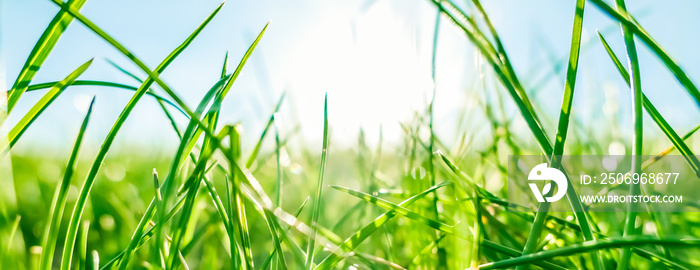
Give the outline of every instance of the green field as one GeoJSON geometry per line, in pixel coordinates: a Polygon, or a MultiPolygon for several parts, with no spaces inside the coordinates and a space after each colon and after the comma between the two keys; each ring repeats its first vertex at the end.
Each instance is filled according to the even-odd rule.
{"type": "MultiPolygon", "coordinates": [[[[148,66],[123,44],[79,12],[85,0],[53,1],[61,9],[46,28],[1,102],[0,124],[7,132],[0,135],[0,269],[523,269],[697,269],[700,265],[700,215],[697,208],[684,212],[655,212],[650,207],[632,212],[508,212],[508,155],[539,155],[553,167],[560,167],[560,155],[607,155],[611,147],[620,145],[628,155],[681,155],[691,157],[699,140],[692,135],[698,129],[674,128],[658,109],[676,105],[653,101],[644,95],[638,49],[651,54],[677,80],[667,82],[680,87],[694,104],[700,104],[700,92],[690,76],[626,9],[625,1],[581,0],[571,1],[570,50],[558,74],[554,69],[546,77],[562,77],[561,101],[556,104],[542,103],[515,68],[489,15],[478,0],[467,1],[467,10],[448,0],[430,0],[437,16],[433,40],[433,77],[441,26],[458,30],[482,60],[472,91],[478,100],[470,113],[454,116],[455,122],[442,122],[433,116],[436,90],[424,109],[416,111],[410,121],[402,122],[403,140],[386,142],[381,138],[367,138],[361,129],[352,146],[333,144],[334,115],[329,113],[329,94],[317,120],[324,125],[320,142],[306,142],[299,132],[281,132],[275,122],[278,109],[290,102],[283,93],[274,107],[257,118],[262,129],[242,131],[241,124],[220,121],[223,103],[247,63],[274,24],[263,25],[246,50],[228,54],[221,61],[219,82],[199,91],[201,100],[189,104],[160,74],[204,32],[222,9],[235,7],[219,5],[194,31],[155,68],[148,66]],[[93,126],[94,98],[78,129],[54,151],[45,151],[42,145],[12,148],[59,95],[81,85],[132,94],[98,147],[88,144],[82,135],[93,126]],[[615,68],[628,87],[621,99],[632,100],[630,119],[620,120],[622,114],[583,121],[575,117],[574,90],[583,79],[580,66],[582,21],[591,9],[606,15],[616,31],[597,33],[607,65],[615,68]],[[80,76],[100,58],[54,76],[55,82],[40,82],[33,80],[66,29],[81,24],[129,60],[131,65],[113,70],[133,78],[129,83],[93,80],[80,76]],[[128,119],[141,116],[133,112],[137,102],[157,100],[171,133],[179,137],[179,145],[140,146],[116,139],[128,119]],[[19,99],[31,96],[41,97],[25,111],[16,110],[19,99]],[[622,32],[624,43],[608,46],[607,39],[622,32]],[[438,132],[444,126],[456,127],[453,133],[438,132]],[[130,74],[128,70],[137,70],[146,76],[130,74]],[[470,122],[484,123],[478,130],[470,122]]],[[[632,170],[642,173],[653,160],[635,159],[632,170]]],[[[700,161],[689,157],[683,165],[700,174],[700,161]]],[[[586,208],[576,196],[566,196],[572,206],[586,208]]],[[[548,209],[545,203],[522,207],[548,209]]],[[[698,125],[688,116],[686,126],[698,125]]],[[[454,111],[466,112],[467,104],[454,111]]],[[[642,192],[635,185],[630,192],[642,192]]]]}

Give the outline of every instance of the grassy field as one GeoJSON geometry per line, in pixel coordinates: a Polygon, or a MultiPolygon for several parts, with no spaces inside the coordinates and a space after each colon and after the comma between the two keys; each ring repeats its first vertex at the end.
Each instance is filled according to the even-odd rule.
{"type": "MultiPolygon", "coordinates": [[[[700,173],[700,165],[692,150],[695,129],[681,131],[672,127],[656,108],[673,105],[655,104],[643,94],[637,49],[649,50],[677,80],[691,99],[700,104],[700,92],[689,76],[626,10],[625,1],[572,0],[570,51],[561,74],[566,76],[558,115],[538,114],[542,106],[521,81],[486,10],[478,0],[469,1],[467,12],[450,1],[431,0],[437,15],[433,45],[440,41],[439,24],[460,29],[482,58],[478,86],[468,90],[478,93],[477,113],[458,116],[458,123],[435,122],[433,100],[403,124],[404,141],[371,144],[360,130],[356,145],[348,148],[334,147],[330,130],[334,120],[327,107],[317,113],[324,122],[322,142],[309,145],[299,142],[297,133],[281,133],[275,124],[275,112],[287,101],[283,94],[262,130],[241,132],[240,124],[219,121],[222,103],[259,43],[265,42],[265,24],[240,59],[223,58],[219,82],[207,89],[196,107],[190,107],[160,75],[203,31],[224,5],[217,8],[153,70],[121,43],[79,12],[85,0],[52,1],[61,8],[39,39],[9,91],[3,91],[0,125],[10,125],[0,142],[2,194],[0,208],[0,269],[497,269],[697,269],[700,265],[700,215],[697,210],[683,213],[644,211],[601,213],[587,212],[572,188],[567,199],[577,212],[547,213],[548,204],[532,205],[542,211],[509,212],[507,197],[508,156],[522,154],[540,155],[556,168],[561,155],[608,155],[608,146],[622,142],[630,155],[686,155],[686,165],[700,173]],[[625,47],[611,48],[602,33],[598,35],[610,61],[629,88],[627,99],[633,100],[630,138],[595,134],[595,124],[576,121],[572,104],[577,81],[583,17],[587,9],[598,9],[620,26],[625,47]],[[85,148],[83,136],[91,126],[92,102],[73,141],[62,142],[72,151],[45,155],[40,147],[21,150],[12,149],[27,129],[60,94],[79,84],[133,93],[99,148],[85,148]],[[80,77],[93,60],[57,76],[56,82],[40,83],[33,79],[67,27],[80,23],[126,57],[147,77],[132,75],[133,83],[87,80],[80,77]],[[176,148],[156,151],[132,151],[128,145],[114,144],[120,130],[138,102],[156,98],[180,141],[176,148]],[[15,122],[4,121],[25,94],[43,96],[15,122]],[[471,130],[462,124],[473,120],[489,123],[479,131],[488,139],[474,142],[471,130]],[[456,135],[435,133],[436,126],[457,125],[456,135]],[[174,120],[187,118],[186,125],[174,120]]],[[[634,171],[642,172],[650,160],[634,159],[634,171]]],[[[640,193],[638,185],[629,192],[640,193]]]]}

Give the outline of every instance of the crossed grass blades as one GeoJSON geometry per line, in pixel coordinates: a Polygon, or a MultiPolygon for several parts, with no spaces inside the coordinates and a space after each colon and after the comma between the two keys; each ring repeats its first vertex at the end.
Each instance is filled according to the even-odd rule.
{"type": "MultiPolygon", "coordinates": [[[[599,32],[600,41],[629,89],[634,102],[634,132],[630,142],[635,156],[651,151],[642,147],[642,117],[644,109],[672,144],[650,161],[636,160],[634,170],[640,171],[677,149],[696,173],[700,173],[700,163],[685,142],[700,126],[681,137],[648,99],[642,88],[637,43],[643,44],[664,64],[693,99],[700,104],[700,93],[692,80],[627,11],[623,0],[617,0],[614,7],[601,0],[578,0],[572,7],[574,16],[562,100],[556,133],[546,132],[526,89],[516,74],[498,34],[479,0],[469,2],[471,13],[450,1],[431,0],[437,11],[433,41],[433,80],[442,19],[447,19],[471,41],[483,62],[478,66],[484,98],[480,104],[492,130],[492,144],[475,156],[466,131],[451,148],[434,131],[435,90],[427,111],[417,113],[414,120],[402,125],[407,136],[400,151],[382,151],[381,137],[376,151],[369,148],[361,131],[357,151],[339,151],[333,155],[356,156],[360,189],[325,184],[341,174],[333,172],[348,164],[333,166],[330,143],[328,105],[326,96],[323,118],[322,148],[302,148],[301,155],[290,154],[306,168],[319,166],[318,173],[291,174],[284,160],[289,158],[293,134],[281,134],[277,129],[275,114],[285,101],[282,94],[254,147],[242,144],[240,124],[219,124],[221,105],[269,26],[265,25],[232,71],[228,71],[229,55],[225,55],[219,81],[210,87],[193,111],[160,76],[197,37],[224,7],[222,3],[176,48],[153,70],[148,67],[131,51],[80,13],[85,1],[50,0],[60,9],[33,48],[11,89],[4,93],[1,125],[25,93],[49,89],[0,140],[2,159],[13,157],[14,177],[2,179],[4,187],[14,187],[14,196],[2,198],[0,221],[0,265],[4,269],[209,269],[324,269],[343,268],[396,269],[525,268],[562,269],[579,268],[602,269],[654,268],[693,269],[700,265],[697,254],[700,239],[692,229],[700,219],[696,214],[655,213],[652,209],[635,209],[625,214],[587,212],[572,188],[567,195],[573,213],[547,213],[549,205],[543,202],[534,213],[504,211],[508,207],[524,207],[507,202],[502,190],[486,191],[486,179],[505,178],[504,153],[527,153],[527,146],[511,133],[503,92],[507,93],[533,135],[542,156],[557,168],[563,153],[595,152],[597,142],[578,139],[564,147],[569,133],[586,134],[577,122],[569,128],[581,46],[582,25],[587,2],[609,16],[622,30],[626,53],[620,58],[599,32]],[[62,92],[77,86],[131,91],[131,96],[91,163],[78,156],[98,95],[90,104],[67,160],[13,153],[11,148],[62,92]],[[114,63],[116,70],[130,76],[138,86],[117,82],[78,79],[94,60],[89,60],[59,81],[31,84],[62,34],[74,20],[91,30],[147,75],[143,78],[114,63]],[[126,153],[107,155],[122,125],[145,94],[156,100],[180,141],[174,156],[167,158],[130,156],[126,153]],[[128,169],[140,190],[135,191],[124,184],[109,184],[101,173],[107,165],[126,159],[136,159],[128,169]],[[42,163],[60,163],[64,172],[57,183],[26,176],[42,163]],[[41,202],[23,201],[22,196],[41,196],[23,193],[27,184],[54,191],[41,202]],[[654,235],[640,235],[639,221],[654,223],[654,235]],[[110,228],[100,217],[117,217],[118,229],[110,228]],[[268,152],[262,145],[274,133],[274,149],[268,152]],[[488,77],[499,83],[490,89],[485,85],[488,77]],[[76,196],[69,196],[70,186],[80,186],[76,196]],[[175,119],[188,118],[187,126],[181,127],[175,119]],[[430,132],[427,138],[420,135],[422,129],[430,132]],[[609,223],[624,217],[624,224],[609,223]],[[399,160],[397,168],[386,165],[399,160]],[[132,198],[142,205],[133,208],[132,198]],[[169,168],[158,173],[153,167],[169,168]],[[555,134],[553,143],[546,134],[555,134]],[[320,159],[313,153],[320,149],[320,159]]],[[[635,185],[630,192],[646,192],[635,185]]]]}

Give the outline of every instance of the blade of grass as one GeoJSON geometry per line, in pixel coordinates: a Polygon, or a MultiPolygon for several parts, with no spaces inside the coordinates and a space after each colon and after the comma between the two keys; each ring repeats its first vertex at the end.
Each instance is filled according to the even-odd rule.
{"type": "Polygon", "coordinates": [[[700,107],[700,91],[679,65],[668,54],[646,31],[642,26],[638,24],[631,14],[630,14],[625,10],[618,9],[617,11],[602,0],[588,0],[591,2],[607,15],[616,20],[627,27],[629,31],[635,34],[664,64],[686,90],[694,99],[700,107]]]}
{"type": "Polygon", "coordinates": [[[482,264],[479,268],[484,270],[491,269],[506,268],[539,261],[556,257],[568,256],[603,249],[627,247],[646,245],[658,245],[678,247],[700,247],[700,239],[691,238],[687,239],[679,238],[674,238],[660,239],[655,237],[643,236],[632,236],[630,237],[601,239],[592,241],[588,241],[578,244],[574,244],[559,248],[539,252],[515,258],[482,264]]]}
{"type": "MultiPolygon", "coordinates": [[[[21,96],[27,89],[31,81],[36,74],[55,46],[63,33],[74,19],[66,11],[60,10],[49,24],[39,39],[35,44],[23,67],[13,85],[8,98],[7,113],[10,113],[21,96]]],[[[87,0],[70,0],[64,5],[76,10],[80,10],[87,0]]]]}
{"type": "MultiPolygon", "coordinates": [[[[276,162],[277,176],[276,205],[281,206],[282,204],[283,182],[283,173],[282,166],[280,161],[281,157],[281,153],[280,148],[281,148],[280,141],[279,130],[277,122],[275,117],[274,125],[275,131],[275,154],[276,162]]],[[[273,116],[274,118],[274,113],[273,116]]]]}
{"type": "Polygon", "coordinates": [[[78,246],[78,262],[77,269],[79,270],[83,270],[87,269],[87,245],[90,222],[88,221],[84,221],[81,229],[81,233],[78,246]]]}
{"type": "MultiPolygon", "coordinates": [[[[138,90],[138,87],[117,83],[104,81],[86,80],[75,80],[70,86],[96,86],[109,87],[134,91],[138,90]]],[[[149,91],[145,94],[151,96],[157,100],[165,103],[169,105],[177,110],[186,117],[189,117],[184,111],[171,101],[151,91],[149,91]]],[[[60,82],[45,82],[47,83],[31,84],[25,92],[29,92],[49,88],[60,85],[60,82]]],[[[139,83],[143,83],[140,80],[139,83]]]]}
{"type": "MultiPolygon", "coordinates": [[[[51,103],[87,69],[92,64],[93,58],[80,66],[57,84],[53,86],[49,92],[48,92],[36,103],[32,107],[8,133],[9,147],[11,149],[26,130],[51,103]]],[[[3,147],[0,152],[4,152],[5,148],[3,147]]]]}
{"type": "MultiPolygon", "coordinates": [[[[439,35],[440,21],[442,10],[438,8],[435,21],[432,49],[431,64],[431,75],[433,82],[433,89],[429,106],[428,108],[429,112],[429,129],[430,133],[429,140],[428,176],[430,185],[435,186],[434,154],[435,149],[434,122],[434,106],[437,89],[436,78],[436,70],[437,50],[439,35]]],[[[446,268],[447,264],[446,251],[442,246],[438,244],[437,249],[438,262],[439,264],[438,268],[446,268]]],[[[439,220],[440,218],[438,210],[438,203],[439,199],[437,191],[433,193],[432,209],[435,219],[439,220]]],[[[440,234],[436,232],[436,240],[440,234]]]]}
{"type": "Polygon", "coordinates": [[[230,164],[230,173],[234,185],[229,187],[228,193],[231,194],[229,201],[232,213],[236,214],[235,218],[238,226],[239,235],[243,249],[244,261],[248,269],[253,269],[253,257],[250,239],[250,235],[245,208],[242,199],[240,189],[241,183],[239,175],[234,169],[241,156],[240,125],[237,125],[229,130],[230,149],[227,153],[230,164]],[[232,202],[236,204],[231,205],[232,202]]]}
{"type": "Polygon", "coordinates": [[[476,23],[456,6],[451,0],[430,0],[439,8],[459,27],[460,27],[470,40],[485,57],[487,59],[502,85],[506,88],[516,104],[528,126],[533,133],[542,151],[548,156],[552,151],[552,147],[533,108],[524,91],[517,81],[513,79],[514,75],[509,73],[510,68],[506,67],[491,44],[487,41],[481,32],[475,27],[476,23]],[[464,20],[466,20],[469,25],[464,24],[457,16],[459,16],[464,20]],[[452,12],[458,13],[458,15],[453,14],[452,12]],[[446,2],[448,6],[442,4],[446,2]]]}
{"type": "MultiPolygon", "coordinates": [[[[311,221],[311,225],[317,224],[320,213],[322,201],[323,180],[324,178],[326,164],[328,149],[328,115],[327,92],[324,98],[324,116],[323,137],[323,141],[321,161],[315,195],[313,199],[313,207],[311,221]]],[[[316,233],[313,233],[309,240],[307,248],[307,252],[306,268],[311,269],[314,262],[314,251],[316,243],[316,233]]]]}
{"type": "MultiPolygon", "coordinates": [[[[581,43],[581,36],[583,25],[583,20],[585,5],[585,0],[579,0],[576,2],[569,57],[569,62],[567,66],[566,78],[555,143],[553,151],[551,155],[551,167],[557,168],[561,167],[561,156],[563,153],[568,131],[578,66],[581,43]]],[[[541,236],[548,212],[550,206],[550,202],[542,202],[539,206],[531,229],[523,249],[523,255],[526,255],[534,251],[541,236]]],[[[602,257],[596,252],[590,254],[591,256],[594,269],[604,269],[602,257]]],[[[584,230],[584,239],[589,240],[595,239],[592,233],[584,230]]],[[[575,194],[567,194],[571,203],[572,197],[577,195],[575,194]]],[[[515,268],[521,270],[526,266],[522,265],[515,268]]],[[[571,208],[576,209],[573,204],[571,208]]],[[[587,218],[584,215],[583,219],[587,218]]]]}
{"type": "MultiPolygon", "coordinates": [[[[125,121],[137,103],[157,77],[150,75],[154,72],[149,72],[149,76],[139,88],[124,108],[104,141],[100,149],[81,189],[72,214],[66,236],[62,260],[61,269],[66,270],[70,269],[73,247],[77,232],[77,226],[80,222],[88,196],[92,188],[98,172],[106,155],[118,132],[125,121]]],[[[221,6],[218,7],[186,40],[166,57],[156,69],[156,73],[162,73],[167,67],[194,39],[219,11],[221,6]]],[[[65,10],[67,8],[73,10],[68,6],[66,6],[61,3],[57,3],[65,10]]],[[[70,13],[80,20],[76,15],[77,12],[70,13]]],[[[131,53],[127,53],[134,59],[136,59],[131,53]]],[[[125,52],[129,52],[122,46],[125,52]]],[[[112,40],[110,36],[104,34],[112,40]]],[[[81,20],[85,25],[85,21],[81,20]]]]}
{"type": "MultiPolygon", "coordinates": [[[[694,130],[683,138],[680,138],[674,130],[656,109],[646,96],[642,94],[644,107],[659,127],[666,135],[683,155],[683,156],[690,167],[698,176],[700,171],[699,163],[697,158],[689,148],[689,147],[682,141],[694,132],[694,130]]],[[[629,74],[622,65],[619,59],[614,53],[607,42],[599,32],[599,37],[605,48],[609,56],[628,85],[630,84],[630,79],[629,74]]],[[[625,256],[621,259],[629,260],[629,254],[624,254],[627,249],[623,249],[623,253],[625,256]]],[[[657,225],[657,234],[663,236],[663,233],[657,225]]],[[[646,166],[640,165],[642,170],[654,160],[650,160],[651,162],[645,162],[646,166]]],[[[651,212],[652,219],[658,223],[657,217],[651,212]]],[[[664,250],[667,255],[670,255],[670,251],[664,247],[664,250]]],[[[626,264],[622,264],[621,266],[626,268],[628,263],[626,264]]],[[[652,211],[648,207],[647,211],[652,211]]]]}
{"type": "Polygon", "coordinates": [[[75,142],[73,147],[61,182],[56,187],[49,212],[51,214],[48,219],[42,239],[42,253],[40,259],[39,269],[50,270],[52,265],[56,242],[58,237],[60,224],[65,209],[66,199],[71,179],[77,167],[76,163],[85,132],[94,106],[95,97],[93,97],[87,112],[81,125],[75,142]]]}
{"type": "MultiPolygon", "coordinates": [[[[643,138],[643,116],[642,107],[643,99],[642,95],[640,71],[636,47],[633,34],[626,24],[621,24],[621,28],[624,39],[627,56],[629,73],[629,86],[631,90],[632,99],[633,123],[634,127],[633,140],[632,173],[641,173],[641,169],[642,159],[641,161],[643,138]]],[[[626,215],[623,236],[628,236],[635,233],[638,204],[629,201],[626,215]]],[[[621,255],[617,269],[626,270],[630,267],[631,252],[630,248],[622,248],[621,255]]],[[[629,188],[629,195],[635,196],[640,193],[640,185],[632,183],[629,188]]],[[[622,11],[627,14],[624,0],[616,0],[616,6],[618,11],[622,11]]]]}
{"type": "Polygon", "coordinates": [[[123,252],[118,265],[118,269],[122,270],[127,268],[130,261],[130,257],[136,249],[142,239],[142,235],[145,228],[148,224],[155,210],[157,200],[155,197],[149,204],[144,213],[136,228],[130,241],[127,247],[123,252]]]}
{"type": "Polygon", "coordinates": [[[278,112],[287,93],[282,93],[271,115],[265,128],[264,128],[259,140],[256,144],[245,165],[246,167],[250,169],[258,155],[264,139],[268,131],[273,124],[275,119],[274,120],[274,115],[278,112]]]}
{"type": "MultiPolygon", "coordinates": [[[[668,138],[672,142],[673,146],[663,151],[656,157],[652,160],[648,160],[642,167],[642,170],[650,165],[652,161],[659,160],[661,156],[663,156],[670,152],[675,147],[681,153],[691,169],[695,172],[696,175],[700,175],[700,162],[684,141],[700,128],[699,126],[692,130],[681,138],[658,111],[648,98],[643,93],[643,105],[651,117],[668,138]]],[[[598,33],[599,39],[604,46],[608,54],[608,55],[615,65],[618,71],[628,85],[630,81],[629,74],[625,69],[618,57],[613,51],[605,39],[602,34],[598,33]]]]}
{"type": "Polygon", "coordinates": [[[99,253],[95,250],[94,249],[91,253],[90,262],[91,270],[98,270],[99,268],[99,253]]]}

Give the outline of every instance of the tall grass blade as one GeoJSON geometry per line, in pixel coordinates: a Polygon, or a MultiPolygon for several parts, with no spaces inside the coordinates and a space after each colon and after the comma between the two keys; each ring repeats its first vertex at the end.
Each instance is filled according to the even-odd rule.
{"type": "Polygon", "coordinates": [[[79,150],[82,144],[83,139],[90,117],[92,113],[95,100],[95,97],[93,97],[87,112],[81,125],[75,142],[73,147],[61,182],[56,187],[49,212],[51,214],[48,219],[42,239],[42,253],[40,259],[39,269],[46,270],[52,269],[52,265],[56,242],[58,237],[60,224],[65,210],[66,198],[71,179],[77,167],[76,162],[78,158],[79,150]]]}
{"type": "Polygon", "coordinates": [[[81,230],[81,234],[79,239],[78,248],[78,261],[77,270],[87,270],[87,250],[88,238],[90,223],[89,221],[84,221],[81,230]]]}
{"type": "MultiPolygon", "coordinates": [[[[8,133],[9,147],[11,149],[26,130],[52,102],[86,70],[92,64],[93,58],[79,67],[58,83],[53,86],[49,92],[48,92],[36,103],[32,107],[8,133]]],[[[0,153],[5,151],[4,147],[0,149],[0,153]]]]}
{"type": "MultiPolygon", "coordinates": [[[[629,74],[629,85],[631,89],[632,98],[633,122],[634,127],[633,140],[632,173],[641,173],[641,169],[642,159],[641,161],[643,138],[643,117],[641,81],[640,71],[636,47],[633,34],[628,25],[622,23],[621,28],[624,39],[627,55],[629,74]]],[[[638,204],[629,201],[624,227],[623,236],[627,236],[635,233],[638,204]]],[[[627,270],[629,267],[631,256],[631,252],[630,248],[622,248],[621,257],[619,262],[618,269],[627,270]]],[[[632,183],[629,188],[629,195],[635,196],[640,193],[640,185],[632,183]]],[[[627,14],[624,0],[616,0],[617,9],[627,14]]]]}
{"type": "Polygon", "coordinates": [[[676,61],[672,59],[669,55],[649,34],[642,26],[638,24],[631,14],[630,14],[625,10],[616,10],[602,0],[588,0],[598,7],[604,13],[623,24],[631,32],[639,38],[664,64],[667,68],[676,78],[696,102],[697,105],[700,106],[700,91],[676,61]]]}
{"type": "MultiPolygon", "coordinates": [[[[321,161],[319,171],[319,176],[313,201],[313,205],[311,223],[313,225],[317,224],[321,209],[322,201],[323,180],[324,178],[328,149],[328,115],[327,92],[324,99],[324,114],[323,141],[321,161]]],[[[314,261],[314,251],[316,244],[316,233],[313,233],[309,240],[307,248],[307,256],[306,265],[308,269],[312,269],[314,261]]]]}
{"type": "MultiPolygon", "coordinates": [[[[577,73],[581,43],[581,35],[583,27],[583,20],[585,5],[585,0],[579,0],[576,2],[569,57],[569,61],[567,67],[566,77],[559,118],[558,126],[553,151],[550,159],[551,163],[551,167],[558,168],[562,165],[560,157],[563,153],[568,131],[577,73]]],[[[550,202],[542,202],[539,206],[531,229],[523,249],[523,256],[535,251],[537,244],[542,233],[550,205],[550,202]]],[[[591,253],[593,269],[605,269],[602,259],[598,253],[591,253]]],[[[595,239],[593,235],[584,231],[584,239],[589,240],[595,239]]],[[[525,266],[521,265],[516,268],[516,270],[522,270],[525,266]]],[[[572,202],[572,196],[577,196],[575,194],[567,194],[572,202]]]]}
{"type": "MultiPolygon", "coordinates": [[[[60,10],[55,16],[34,46],[23,67],[13,85],[8,97],[7,112],[11,112],[14,107],[21,96],[27,89],[31,81],[51,52],[64,32],[71,23],[73,19],[66,11],[60,10]]],[[[70,0],[64,5],[76,10],[80,10],[87,0],[70,0]]]]}
{"type": "Polygon", "coordinates": [[[286,95],[285,91],[280,97],[262,133],[254,148],[245,164],[246,168],[251,168],[256,159],[258,155],[265,137],[268,131],[272,126],[274,122],[274,116],[279,110],[286,95]]]}
{"type": "MultiPolygon", "coordinates": [[[[691,169],[693,170],[696,175],[700,175],[700,162],[692,151],[684,141],[697,131],[700,127],[700,125],[682,137],[681,138],[660,113],[647,97],[643,93],[643,105],[654,121],[669,139],[675,148],[681,153],[691,169]]],[[[608,54],[608,55],[615,65],[618,71],[628,85],[630,81],[628,72],[624,67],[605,39],[602,34],[598,33],[599,39],[604,46],[608,54]]],[[[660,158],[670,152],[672,148],[668,148],[661,153],[656,157],[642,165],[642,170],[650,165],[650,162],[661,159],[660,158]]]]}

